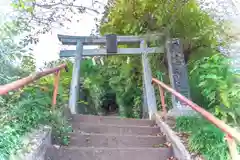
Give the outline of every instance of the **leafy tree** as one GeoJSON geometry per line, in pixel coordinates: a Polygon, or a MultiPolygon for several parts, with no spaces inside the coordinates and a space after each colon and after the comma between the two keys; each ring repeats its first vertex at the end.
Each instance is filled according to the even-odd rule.
{"type": "Polygon", "coordinates": [[[227,40],[227,35],[222,28],[223,23],[217,24],[208,14],[201,10],[201,9],[195,0],[184,1],[180,1],[172,0],[171,1],[161,0],[160,1],[154,0],[149,1],[145,0],[137,0],[129,1],[123,0],[119,0],[114,3],[109,4],[106,14],[109,16],[105,16],[99,31],[103,34],[108,32],[126,35],[138,35],[150,33],[160,33],[169,34],[170,37],[175,38],[181,38],[184,43],[184,49],[185,59],[188,60],[189,59],[189,55],[195,52],[200,48],[204,48],[211,52],[218,49],[219,44],[218,39],[220,35],[222,39],[227,40]]]}
{"type": "Polygon", "coordinates": [[[235,83],[239,80],[239,75],[237,75],[231,71],[230,65],[230,59],[221,55],[214,55],[216,56],[208,57],[196,61],[194,67],[191,71],[190,78],[195,79],[196,85],[200,90],[202,95],[208,100],[208,105],[204,107],[210,108],[213,113],[220,118],[228,123],[231,123],[235,125],[239,124],[240,115],[239,112],[240,108],[238,104],[240,99],[239,95],[240,89],[239,84],[235,83]]]}
{"type": "MultiPolygon", "coordinates": [[[[19,69],[19,66],[24,63],[25,59],[30,57],[30,51],[24,44],[25,39],[22,39],[21,34],[28,31],[28,28],[24,22],[20,20],[13,20],[11,21],[7,21],[3,23],[0,27],[0,62],[1,66],[0,77],[1,84],[6,83],[10,80],[13,79],[17,78],[22,75],[22,74],[31,72],[33,70],[27,70],[27,68],[21,69],[19,69]]],[[[33,66],[33,62],[31,65],[33,66]]]]}
{"type": "MultiPolygon", "coordinates": [[[[69,89],[63,89],[63,85],[60,84],[59,89],[57,109],[54,111],[51,110],[51,102],[53,87],[53,77],[50,76],[42,79],[35,83],[3,96],[0,96],[0,140],[0,160],[8,160],[10,155],[23,146],[21,137],[31,130],[45,124],[51,125],[53,129],[54,139],[64,144],[68,143],[66,133],[71,130],[66,121],[62,116],[62,112],[63,108],[59,105],[65,104],[66,100],[65,96],[69,89]]],[[[25,46],[20,34],[27,31],[22,21],[14,20],[12,21],[8,21],[2,24],[0,28],[0,78],[0,84],[5,84],[27,75],[35,69],[34,60],[31,55],[31,51],[25,46]]],[[[66,85],[66,82],[60,82],[66,85]]]]}
{"type": "MultiPolygon", "coordinates": [[[[141,34],[163,33],[164,36],[159,37],[159,44],[150,44],[150,46],[155,46],[164,45],[165,38],[168,36],[172,38],[181,38],[184,44],[184,53],[186,61],[197,59],[205,56],[209,56],[220,52],[218,50],[219,45],[226,45],[219,41],[220,34],[223,40],[228,40],[227,32],[223,28],[224,23],[217,23],[205,12],[200,8],[198,3],[194,0],[184,1],[179,1],[173,0],[169,1],[163,0],[134,0],[130,1],[122,0],[109,0],[102,18],[99,22],[99,31],[101,35],[109,33],[114,33],[120,35],[143,35],[141,34]]],[[[138,111],[136,118],[140,116],[142,93],[142,75],[141,58],[138,56],[115,56],[105,58],[105,63],[104,67],[105,73],[109,75],[109,83],[111,88],[116,92],[118,104],[120,105],[120,112],[128,110],[130,112],[122,114],[129,117],[135,117],[132,112],[138,111]],[[130,59],[130,63],[127,63],[127,59],[130,59]]],[[[150,63],[152,67],[153,75],[157,78],[159,71],[168,73],[167,66],[166,55],[158,53],[158,54],[149,55],[150,63]]],[[[167,84],[169,81],[168,76],[166,73],[163,79],[167,84]]],[[[134,47],[129,45],[127,46],[118,46],[121,47],[134,47]]],[[[197,83],[190,83],[194,85],[197,83]]]]}
{"type": "Polygon", "coordinates": [[[93,13],[98,14],[98,12],[93,6],[98,2],[92,1],[92,7],[84,6],[78,1],[74,0],[67,0],[69,1],[61,0],[12,0],[12,5],[15,10],[16,10],[18,14],[17,17],[20,17],[27,21],[29,25],[33,28],[32,33],[30,34],[35,43],[38,41],[38,34],[43,34],[48,32],[53,28],[57,27],[57,28],[65,26],[65,24],[68,24],[74,21],[76,22],[80,22],[80,16],[77,16],[86,13],[93,13]]]}

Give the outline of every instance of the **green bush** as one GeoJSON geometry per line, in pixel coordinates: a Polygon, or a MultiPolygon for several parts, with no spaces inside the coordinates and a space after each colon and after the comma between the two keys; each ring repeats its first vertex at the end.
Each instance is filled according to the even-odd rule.
{"type": "Polygon", "coordinates": [[[178,117],[176,120],[176,128],[178,131],[187,132],[190,134],[189,141],[188,140],[189,149],[194,152],[200,153],[201,154],[208,160],[227,160],[229,157],[227,144],[224,139],[224,133],[219,129],[205,120],[200,117],[188,117],[182,116],[184,117],[178,117]]]}
{"type": "Polygon", "coordinates": [[[98,65],[94,66],[86,63],[81,65],[83,65],[81,72],[84,78],[84,82],[83,86],[88,92],[88,96],[90,97],[90,101],[89,105],[94,106],[95,110],[99,113],[103,112],[102,109],[104,101],[108,99],[107,95],[112,94],[116,95],[116,101],[118,105],[119,109],[119,115],[123,117],[140,118],[142,101],[141,102],[142,96],[142,79],[137,79],[141,74],[141,69],[137,63],[133,63],[133,61],[139,61],[139,57],[132,56],[130,59],[131,62],[127,64],[128,56],[121,56],[116,62],[114,57],[107,57],[104,62],[104,65],[98,65]]]}
{"type": "Polygon", "coordinates": [[[189,142],[189,146],[190,150],[199,152],[200,153],[204,156],[205,156],[207,160],[227,160],[229,157],[228,152],[228,148],[227,144],[224,139],[224,135],[222,131],[214,126],[209,124],[210,125],[202,125],[200,129],[199,127],[199,130],[195,130],[190,137],[189,142]]]}
{"type": "Polygon", "coordinates": [[[61,115],[63,110],[62,106],[65,102],[62,97],[63,93],[59,92],[58,100],[58,104],[53,112],[51,104],[52,100],[53,83],[51,82],[53,81],[51,76],[42,79],[39,81],[15,92],[10,92],[9,95],[0,97],[1,100],[0,105],[0,154],[0,160],[7,160],[10,153],[11,153],[22,147],[21,138],[23,136],[28,132],[35,128],[38,128],[39,125],[50,125],[53,130],[53,135],[55,140],[62,144],[67,144],[68,140],[67,133],[72,130],[65,118],[61,115]]]}
{"type": "Polygon", "coordinates": [[[179,131],[184,131],[191,132],[199,129],[208,122],[203,120],[199,117],[195,117],[191,116],[187,117],[183,116],[182,117],[178,117],[176,121],[176,129],[179,131]]]}
{"type": "Polygon", "coordinates": [[[240,91],[240,86],[236,83],[237,75],[231,71],[230,66],[230,59],[220,54],[217,54],[211,57],[206,57],[195,62],[193,68],[190,73],[190,78],[198,85],[195,85],[196,90],[200,91],[201,95],[204,99],[202,100],[207,100],[207,106],[203,106],[212,112],[221,119],[226,122],[231,123],[236,125],[239,124],[240,115],[239,112],[240,108],[239,105],[240,99],[239,95],[240,91]]]}

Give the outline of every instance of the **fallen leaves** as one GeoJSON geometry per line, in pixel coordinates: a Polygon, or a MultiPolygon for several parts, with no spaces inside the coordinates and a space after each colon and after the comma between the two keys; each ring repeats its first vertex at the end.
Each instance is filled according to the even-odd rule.
{"type": "Polygon", "coordinates": [[[156,134],[156,133],[151,134],[151,136],[156,136],[161,137],[159,136],[164,136],[164,133],[161,132],[159,133],[156,134]]]}
{"type": "MultiPolygon", "coordinates": [[[[179,137],[181,141],[188,151],[189,151],[188,141],[190,136],[190,133],[186,132],[175,132],[175,134],[179,137]]],[[[198,153],[190,153],[191,157],[192,160],[204,160],[203,156],[202,156],[198,153]]],[[[175,119],[171,118],[168,118],[166,122],[173,130],[174,132],[175,124],[175,119]]],[[[171,157],[168,159],[166,160],[177,160],[175,157],[175,159],[172,157],[171,157]]]]}
{"type": "Polygon", "coordinates": [[[155,144],[151,147],[155,148],[159,148],[164,147],[164,144],[155,144]]]}
{"type": "Polygon", "coordinates": [[[168,148],[172,146],[173,145],[169,142],[166,142],[162,144],[155,144],[151,147],[156,148],[167,147],[168,148]]]}
{"type": "Polygon", "coordinates": [[[173,145],[169,142],[166,142],[165,141],[164,146],[169,148],[173,145]]]}
{"type": "Polygon", "coordinates": [[[171,157],[166,160],[177,160],[177,158],[173,157],[171,157]]]}

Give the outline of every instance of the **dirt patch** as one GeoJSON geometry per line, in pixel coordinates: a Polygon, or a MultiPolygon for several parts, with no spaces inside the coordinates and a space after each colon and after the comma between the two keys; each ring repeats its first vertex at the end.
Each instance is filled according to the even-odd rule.
{"type": "Polygon", "coordinates": [[[191,159],[194,160],[205,160],[199,153],[191,152],[190,152],[188,143],[190,135],[189,133],[183,132],[177,132],[176,129],[176,121],[174,117],[167,117],[165,121],[165,123],[167,123],[170,127],[180,139],[183,144],[189,152],[191,156],[191,159]]]}

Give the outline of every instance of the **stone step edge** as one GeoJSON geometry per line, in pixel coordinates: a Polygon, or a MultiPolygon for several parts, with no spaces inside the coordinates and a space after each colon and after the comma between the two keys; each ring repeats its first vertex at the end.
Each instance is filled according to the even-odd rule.
{"type": "Polygon", "coordinates": [[[145,121],[154,122],[154,120],[146,119],[140,119],[128,118],[120,117],[106,116],[91,115],[76,114],[72,114],[72,116],[77,116],[81,117],[79,116],[86,117],[97,117],[95,118],[99,117],[97,118],[110,119],[125,120],[141,121],[145,121]]]}
{"type": "Polygon", "coordinates": [[[62,149],[71,150],[126,150],[128,151],[145,150],[143,151],[148,150],[154,150],[152,151],[159,150],[165,150],[172,149],[172,147],[161,147],[155,148],[151,147],[153,148],[149,147],[138,147],[124,148],[126,147],[122,148],[117,148],[116,146],[116,148],[100,147],[85,147],[69,146],[63,146],[59,147],[53,146],[49,148],[54,148],[58,150],[62,149]]]}
{"type": "Polygon", "coordinates": [[[93,135],[100,136],[107,136],[111,137],[109,136],[124,137],[129,137],[144,138],[157,138],[157,137],[161,138],[166,136],[162,134],[164,133],[160,133],[160,134],[156,136],[152,135],[127,135],[111,134],[95,133],[78,132],[77,132],[78,131],[69,133],[69,136],[76,136],[81,135],[85,136],[83,135],[95,136],[93,135]]]}
{"type": "Polygon", "coordinates": [[[124,128],[122,127],[131,128],[129,127],[134,128],[150,128],[148,129],[155,128],[160,128],[157,126],[142,126],[128,125],[121,125],[107,124],[100,124],[102,123],[98,124],[93,123],[79,122],[72,122],[72,125],[78,123],[78,125],[85,124],[85,125],[94,126],[101,126],[99,127],[104,126],[111,127],[115,127],[124,128]]]}

